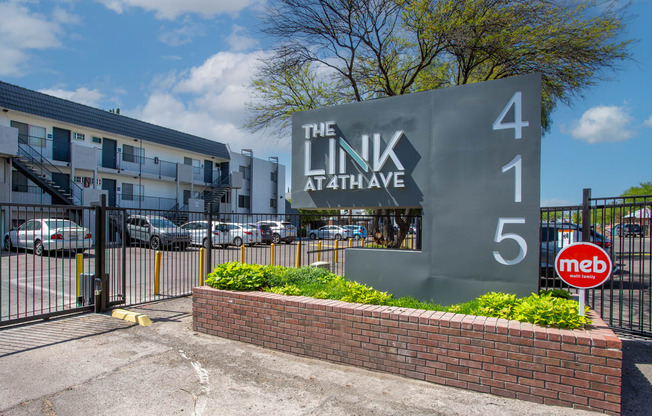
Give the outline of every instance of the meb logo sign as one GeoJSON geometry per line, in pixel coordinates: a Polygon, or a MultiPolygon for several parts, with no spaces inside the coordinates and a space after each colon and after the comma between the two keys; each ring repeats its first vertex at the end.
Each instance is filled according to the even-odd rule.
{"type": "Polygon", "coordinates": [[[562,280],[571,286],[585,289],[599,286],[605,282],[611,274],[612,270],[612,262],[610,256],[600,247],[594,244],[585,242],[572,244],[562,249],[557,255],[555,261],[555,269],[562,280]]]}

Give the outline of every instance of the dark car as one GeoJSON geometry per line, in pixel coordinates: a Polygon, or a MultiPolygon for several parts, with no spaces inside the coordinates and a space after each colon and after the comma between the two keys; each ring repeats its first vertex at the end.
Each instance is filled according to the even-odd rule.
{"type": "Polygon", "coordinates": [[[249,223],[248,225],[256,227],[260,233],[261,237],[261,243],[269,245],[273,242],[273,233],[272,228],[271,226],[267,224],[255,223],[249,223]]]}
{"type": "Polygon", "coordinates": [[[643,236],[643,230],[640,224],[616,224],[611,230],[612,236],[622,237],[633,236],[643,236]]]}

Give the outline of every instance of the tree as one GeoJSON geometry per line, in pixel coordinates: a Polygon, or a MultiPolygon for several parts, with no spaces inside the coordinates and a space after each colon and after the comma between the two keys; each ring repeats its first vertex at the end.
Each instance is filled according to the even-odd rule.
{"type": "MultiPolygon", "coordinates": [[[[592,0],[270,0],[262,31],[278,42],[273,54],[262,62],[253,85],[257,98],[249,107],[251,114],[247,126],[252,131],[268,129],[282,135],[288,132],[292,112],[328,105],[346,103],[537,72],[541,73],[543,82],[542,127],[545,133],[551,126],[550,114],[558,102],[569,103],[587,87],[606,77],[605,69],[615,69],[618,63],[628,58],[628,40],[621,40],[625,20],[624,9],[609,8],[599,9],[592,0]]],[[[399,246],[404,236],[399,226],[399,246]]]]}
{"type": "Polygon", "coordinates": [[[638,186],[634,186],[627,189],[621,196],[625,197],[634,196],[648,196],[652,195],[652,182],[641,182],[638,186]]]}

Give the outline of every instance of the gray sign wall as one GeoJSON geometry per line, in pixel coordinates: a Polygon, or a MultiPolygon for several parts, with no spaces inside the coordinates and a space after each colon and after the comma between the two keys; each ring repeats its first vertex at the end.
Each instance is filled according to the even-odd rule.
{"type": "Polygon", "coordinates": [[[298,113],[293,116],[292,208],[346,208],[419,207],[423,209],[422,252],[393,250],[353,249],[347,250],[346,277],[401,296],[406,295],[447,304],[463,301],[491,291],[502,291],[524,295],[536,291],[539,265],[540,125],[541,80],[539,75],[530,75],[298,113]]]}

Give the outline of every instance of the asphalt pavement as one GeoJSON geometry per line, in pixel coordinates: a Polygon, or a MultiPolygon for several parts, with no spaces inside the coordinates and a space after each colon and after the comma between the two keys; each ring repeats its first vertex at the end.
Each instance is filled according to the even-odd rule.
{"type": "MultiPolygon", "coordinates": [[[[192,330],[191,298],[187,297],[130,308],[149,316],[154,323],[150,326],[140,326],[102,314],[86,314],[19,326],[0,330],[0,415],[266,415],[502,415],[587,415],[595,413],[542,405],[447,387],[392,375],[295,356],[238,342],[198,333],[192,330]]],[[[624,339],[623,388],[623,415],[652,415],[652,340],[624,339]]]]}

